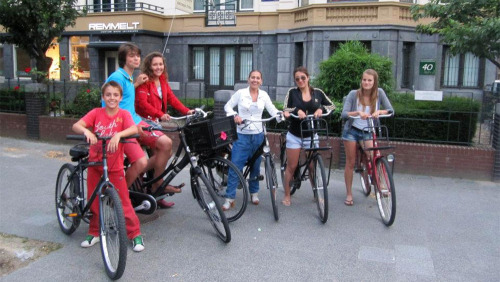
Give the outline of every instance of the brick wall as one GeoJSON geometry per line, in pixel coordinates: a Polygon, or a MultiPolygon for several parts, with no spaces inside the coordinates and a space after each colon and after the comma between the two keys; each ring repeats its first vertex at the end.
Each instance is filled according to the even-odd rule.
{"type": "MultiPolygon", "coordinates": [[[[446,145],[438,145],[418,143],[392,142],[389,143],[397,148],[386,151],[396,155],[395,172],[436,176],[475,179],[491,181],[493,178],[495,149],[489,148],[476,148],[446,145]]],[[[78,119],[59,118],[40,116],[40,139],[44,141],[59,142],[66,142],[65,135],[72,134],[71,127],[78,119]]],[[[0,113],[0,136],[6,136],[18,138],[26,138],[26,116],[21,114],[0,113]]],[[[340,148],[341,142],[340,138],[331,138],[329,145],[333,148],[332,168],[339,168],[340,158],[340,148]]],[[[279,134],[269,133],[269,140],[272,152],[279,158],[279,134]]],[[[177,133],[169,133],[169,137],[173,138],[174,152],[179,142],[177,133]]],[[[329,165],[330,152],[323,152],[325,164],[329,165]]]]}

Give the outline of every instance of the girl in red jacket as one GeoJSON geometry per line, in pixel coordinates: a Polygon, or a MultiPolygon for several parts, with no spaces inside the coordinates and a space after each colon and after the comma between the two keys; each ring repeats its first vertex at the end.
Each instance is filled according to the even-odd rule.
{"type": "MultiPolygon", "coordinates": [[[[190,110],[179,101],[172,91],[167,81],[168,77],[166,63],[161,53],[157,52],[152,52],[145,57],[141,66],[141,72],[148,76],[148,81],[136,88],[135,103],[135,111],[142,117],[150,120],[159,121],[167,121],[171,119],[167,112],[167,106],[170,105],[183,115],[192,114],[194,110],[190,110]]],[[[164,169],[172,154],[172,140],[168,137],[160,132],[154,132],[162,138],[167,138],[168,142],[164,142],[168,148],[166,148],[167,154],[161,156],[157,155],[153,156],[157,162],[161,161],[161,165],[164,169]]],[[[172,207],[174,203],[161,200],[157,204],[162,208],[172,207]]],[[[158,176],[164,171],[159,171],[155,170],[154,177],[158,176]]],[[[154,183],[153,190],[158,187],[160,183],[154,183]]],[[[178,189],[176,187],[171,188],[178,189]]]]}

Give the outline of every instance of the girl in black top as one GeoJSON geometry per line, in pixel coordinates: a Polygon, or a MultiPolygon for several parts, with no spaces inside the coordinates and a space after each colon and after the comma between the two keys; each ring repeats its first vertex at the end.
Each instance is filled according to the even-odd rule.
{"type": "MultiPolygon", "coordinates": [[[[309,81],[309,75],[305,67],[299,67],[294,70],[294,76],[297,87],[289,90],[284,102],[284,115],[287,119],[291,113],[298,115],[300,120],[292,118],[286,141],[287,165],[285,173],[285,196],[282,202],[284,206],[290,206],[291,202],[290,189],[290,180],[298,164],[301,147],[310,145],[302,142],[301,132],[300,127],[301,119],[303,119],[308,115],[313,114],[318,119],[322,114],[328,110],[333,110],[335,107],[330,100],[321,89],[315,89],[310,86],[309,81]]],[[[302,137],[308,137],[306,132],[302,137]]]]}

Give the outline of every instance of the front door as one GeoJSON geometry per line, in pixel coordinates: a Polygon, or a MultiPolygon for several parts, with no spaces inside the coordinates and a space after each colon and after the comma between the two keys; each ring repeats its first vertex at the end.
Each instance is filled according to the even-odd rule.
{"type": "Polygon", "coordinates": [[[222,47],[218,46],[216,47],[209,47],[207,51],[208,51],[208,68],[207,70],[208,76],[205,77],[205,84],[207,87],[207,97],[213,97],[215,91],[223,89],[234,89],[235,77],[235,47],[222,47]]]}

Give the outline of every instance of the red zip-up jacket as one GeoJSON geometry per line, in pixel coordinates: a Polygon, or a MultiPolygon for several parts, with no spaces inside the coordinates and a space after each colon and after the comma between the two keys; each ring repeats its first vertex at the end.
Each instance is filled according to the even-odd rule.
{"type": "Polygon", "coordinates": [[[164,98],[160,98],[160,97],[156,87],[154,81],[150,80],[137,87],[135,91],[135,109],[138,115],[151,120],[160,119],[167,111],[167,106],[170,104],[175,110],[179,111],[182,115],[186,115],[189,109],[180,102],[171,89],[164,74],[160,78],[160,84],[164,98]]]}

